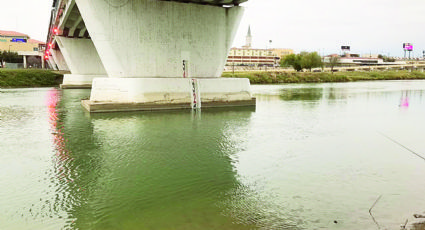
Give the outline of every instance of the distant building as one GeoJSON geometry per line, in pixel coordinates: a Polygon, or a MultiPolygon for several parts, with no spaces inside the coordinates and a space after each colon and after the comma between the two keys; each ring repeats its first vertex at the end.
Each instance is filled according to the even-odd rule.
{"type": "Polygon", "coordinates": [[[0,30],[0,51],[5,51],[16,52],[23,58],[23,62],[21,67],[25,68],[30,67],[26,65],[28,64],[32,67],[36,67],[40,68],[44,67],[43,57],[46,44],[44,42],[31,39],[28,35],[21,33],[13,31],[4,31],[0,30]]]}
{"type": "Polygon", "coordinates": [[[251,29],[249,26],[248,31],[246,38],[246,44],[240,48],[233,48],[230,50],[226,64],[228,66],[275,66],[279,65],[281,57],[294,53],[292,49],[280,49],[276,48],[264,49],[252,49],[252,36],[251,29]]]}
{"type": "Polygon", "coordinates": [[[380,65],[384,64],[383,59],[378,58],[360,57],[344,57],[340,59],[340,63],[344,65],[380,65]]]}
{"type": "MultiPolygon", "coordinates": [[[[370,57],[368,56],[364,56],[360,57],[360,55],[356,54],[346,54],[342,57],[340,57],[339,62],[340,65],[347,66],[367,65],[382,65],[387,63],[384,63],[383,59],[374,56],[370,57]]],[[[332,54],[332,55],[325,56],[323,60],[325,63],[329,63],[331,57],[340,56],[336,54],[332,54]]]]}
{"type": "Polygon", "coordinates": [[[294,53],[295,52],[291,49],[279,48],[275,48],[271,49],[271,50],[274,54],[280,58],[294,53]]]}
{"type": "Polygon", "coordinates": [[[226,64],[232,66],[230,65],[249,66],[264,66],[262,65],[272,66],[276,64],[277,60],[278,57],[273,54],[271,50],[261,49],[256,49],[236,48],[232,48],[230,51],[227,62],[226,64]]]}
{"type": "Polygon", "coordinates": [[[366,58],[378,58],[379,56],[379,54],[362,54],[361,57],[366,58]]]}

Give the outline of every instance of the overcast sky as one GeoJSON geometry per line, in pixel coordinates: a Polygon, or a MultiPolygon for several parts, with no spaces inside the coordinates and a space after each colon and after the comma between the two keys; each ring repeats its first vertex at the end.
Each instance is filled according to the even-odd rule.
{"type": "MultiPolygon", "coordinates": [[[[375,53],[389,54],[393,56],[403,56],[402,43],[409,42],[414,44],[414,56],[420,56],[425,48],[425,0],[318,0],[251,0],[244,4],[246,10],[234,43],[235,48],[244,45],[248,26],[251,25],[254,48],[265,48],[269,46],[269,40],[273,40],[271,46],[275,48],[293,48],[295,52],[306,51],[317,51],[321,54],[340,53],[340,46],[345,45],[351,46],[352,53],[358,53],[362,54],[375,53]]],[[[12,30],[28,34],[34,39],[44,41],[46,40],[52,0],[0,0],[0,30],[12,30]]]]}

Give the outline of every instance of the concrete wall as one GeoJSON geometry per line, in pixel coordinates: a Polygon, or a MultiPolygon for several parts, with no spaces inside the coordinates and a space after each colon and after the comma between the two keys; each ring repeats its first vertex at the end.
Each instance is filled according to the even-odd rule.
{"type": "MultiPolygon", "coordinates": [[[[181,103],[190,103],[192,99],[191,95],[193,94],[191,82],[191,79],[177,78],[95,78],[93,84],[90,100],[94,102],[134,103],[174,104],[181,103]]],[[[198,96],[202,102],[235,101],[252,100],[249,79],[233,78],[210,78],[208,79],[198,79],[199,89],[200,92],[198,96]]]]}
{"type": "Polygon", "coordinates": [[[106,75],[105,69],[94,46],[92,40],[88,39],[69,38],[57,36],[56,39],[67,65],[72,74],[83,75],[106,75]]]}
{"type": "MultiPolygon", "coordinates": [[[[243,7],[224,8],[204,5],[163,1],[141,0],[129,0],[125,1],[119,0],[75,0],[95,46],[105,67],[109,77],[183,77],[183,60],[188,60],[188,77],[202,78],[207,77],[220,77],[229,51],[243,12],[243,7]]],[[[73,67],[67,62],[72,71],[73,67]]]]}

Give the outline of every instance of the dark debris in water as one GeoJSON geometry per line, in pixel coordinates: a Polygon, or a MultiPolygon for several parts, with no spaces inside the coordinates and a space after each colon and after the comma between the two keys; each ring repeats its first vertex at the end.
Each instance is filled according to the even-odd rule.
{"type": "Polygon", "coordinates": [[[401,229],[418,230],[425,230],[425,213],[421,214],[413,214],[414,219],[415,218],[407,227],[406,225],[401,227],[401,229]]]}
{"type": "Polygon", "coordinates": [[[422,223],[413,223],[410,228],[407,229],[414,230],[425,230],[425,222],[420,222],[422,223]]]}

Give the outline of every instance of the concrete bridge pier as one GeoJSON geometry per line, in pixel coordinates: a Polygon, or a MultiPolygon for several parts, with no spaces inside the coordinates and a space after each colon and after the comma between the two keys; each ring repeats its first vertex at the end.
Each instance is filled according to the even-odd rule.
{"type": "Polygon", "coordinates": [[[59,70],[58,67],[54,61],[55,60],[49,59],[48,58],[47,62],[50,68],[54,70],[59,70]]]}
{"type": "MultiPolygon", "coordinates": [[[[227,7],[165,1],[139,0],[75,0],[96,49],[109,77],[101,79],[96,78],[93,82],[90,100],[83,101],[83,106],[91,112],[167,109],[190,108],[195,102],[205,107],[251,105],[255,104],[255,99],[251,96],[249,79],[224,79],[220,77],[224,69],[225,62],[243,13],[243,8],[238,6],[227,7]]],[[[60,39],[65,48],[69,48],[68,40],[60,39]]]]}
{"type": "Polygon", "coordinates": [[[226,79],[220,78],[244,9],[238,5],[248,0],[166,0],[55,0],[49,35],[49,47],[55,48],[50,44],[57,44],[59,48],[53,60],[47,60],[55,66],[59,63],[59,68],[65,68],[61,63],[61,56],[72,74],[64,76],[63,88],[71,88],[92,87],[91,98],[82,103],[90,112],[164,109],[224,106],[255,105],[255,100],[252,96],[248,79],[226,79]]]}
{"type": "Polygon", "coordinates": [[[63,56],[61,51],[58,49],[52,49],[51,51],[51,55],[55,64],[56,64],[59,70],[64,71],[69,71],[69,69],[63,56]]]}
{"type": "MultiPolygon", "coordinates": [[[[84,107],[92,112],[188,108],[190,108],[194,101],[201,102],[203,107],[228,106],[255,104],[255,98],[252,98],[248,79],[226,79],[220,78],[243,12],[243,8],[239,6],[228,7],[170,1],[137,0],[75,0],[96,49],[109,77],[102,79],[94,79],[90,100],[83,101],[84,107]]],[[[69,47],[66,40],[60,39],[65,48],[69,47]]]]}
{"type": "Polygon", "coordinates": [[[56,42],[59,46],[61,55],[58,54],[58,51],[53,51],[51,56],[56,57],[55,61],[61,70],[65,66],[61,64],[60,55],[65,60],[68,67],[72,74],[65,74],[61,88],[91,88],[93,79],[96,78],[106,78],[107,74],[94,45],[91,39],[83,38],[71,38],[58,36],[55,38],[56,42]]]}

